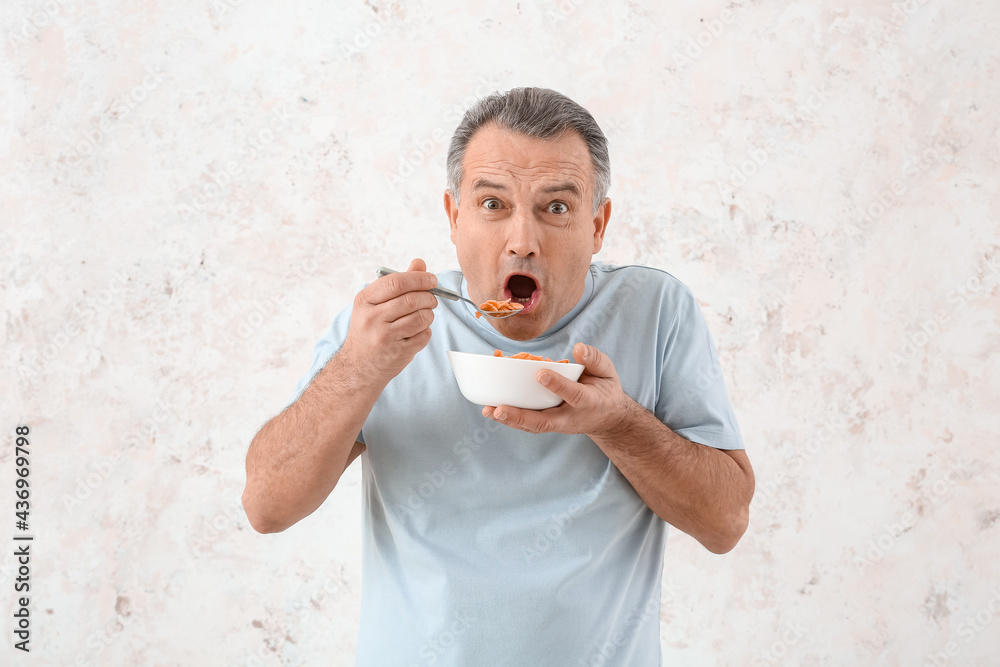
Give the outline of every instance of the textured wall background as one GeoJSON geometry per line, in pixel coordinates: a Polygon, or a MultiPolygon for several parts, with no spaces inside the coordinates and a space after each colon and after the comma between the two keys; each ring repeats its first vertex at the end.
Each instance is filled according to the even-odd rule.
{"type": "MultiPolygon", "coordinates": [[[[360,583],[359,472],[355,465],[320,510],[285,533],[262,537],[251,530],[239,505],[247,446],[259,427],[282,407],[310,362],[313,342],[380,264],[402,268],[418,255],[436,272],[457,266],[441,204],[447,139],[465,108],[485,92],[522,85],[552,86],[588,107],[611,136],[614,211],[601,261],[664,267],[692,287],[710,323],[759,483],[750,530],[736,550],[718,558],[675,530],[667,548],[662,634],[666,665],[994,665],[1000,646],[1000,464],[997,453],[1000,360],[999,5],[989,0],[675,2],[342,2],[38,0],[12,2],[0,20],[0,151],[4,445],[0,454],[0,512],[7,541],[14,535],[14,425],[30,423],[32,434],[32,655],[15,651],[11,620],[3,625],[0,663],[22,665],[349,665],[357,628],[360,583]]],[[[0,598],[6,618],[13,618],[13,541],[0,549],[0,598]]]]}

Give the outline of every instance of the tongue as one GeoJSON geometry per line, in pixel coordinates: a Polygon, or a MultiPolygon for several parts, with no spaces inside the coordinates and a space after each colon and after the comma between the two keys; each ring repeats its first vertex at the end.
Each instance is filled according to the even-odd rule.
{"type": "Polygon", "coordinates": [[[526,276],[520,275],[513,275],[507,283],[513,297],[518,299],[529,298],[536,288],[534,280],[526,276]]]}

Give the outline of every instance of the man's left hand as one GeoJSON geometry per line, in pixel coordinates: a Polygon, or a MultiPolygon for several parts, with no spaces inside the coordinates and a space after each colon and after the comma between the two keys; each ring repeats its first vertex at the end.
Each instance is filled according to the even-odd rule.
{"type": "Polygon", "coordinates": [[[579,381],[575,382],[549,370],[540,370],[536,377],[544,387],[563,399],[563,403],[556,407],[540,410],[517,408],[505,405],[483,407],[482,414],[502,424],[531,433],[556,432],[570,434],[580,433],[589,435],[604,434],[612,431],[624,421],[632,402],[624,392],[613,364],[608,356],[591,346],[578,342],[573,349],[574,360],[585,367],[579,381]]]}

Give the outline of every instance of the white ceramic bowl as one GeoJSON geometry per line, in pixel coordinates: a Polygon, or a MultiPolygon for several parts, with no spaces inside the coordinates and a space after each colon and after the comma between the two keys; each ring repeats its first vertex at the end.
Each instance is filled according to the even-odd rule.
{"type": "Polygon", "coordinates": [[[585,367],[576,363],[561,363],[509,358],[490,355],[448,351],[449,360],[462,393],[467,399],[476,404],[496,406],[501,405],[538,410],[558,406],[563,400],[537,382],[537,372],[542,369],[549,369],[573,381],[577,381],[585,367]]]}

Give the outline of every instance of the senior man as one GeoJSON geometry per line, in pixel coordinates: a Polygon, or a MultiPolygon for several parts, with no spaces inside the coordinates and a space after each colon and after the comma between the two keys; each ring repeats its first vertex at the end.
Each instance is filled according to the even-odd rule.
{"type": "Polygon", "coordinates": [[[746,530],[754,480],[706,324],[690,291],[672,275],[653,268],[595,263],[611,215],[607,141],[591,114],[570,99],[548,89],[522,88],[487,96],[465,114],[450,143],[444,203],[461,270],[430,274],[421,259],[412,260],[407,271],[380,278],[363,287],[315,346],[313,366],[297,385],[292,403],[263,427],[249,446],[243,504],[256,531],[280,532],[318,509],[355,457],[362,460],[363,498],[362,602],[356,664],[365,666],[594,665],[660,665],[659,620],[663,556],[668,522],[719,555],[732,549],[746,530]],[[491,354],[496,349],[574,359],[586,367],[578,383],[541,370],[537,380],[565,401],[557,407],[539,411],[472,404],[462,396],[450,369],[446,350],[491,354]],[[439,284],[478,302],[511,298],[525,305],[522,313],[507,319],[476,318],[470,305],[438,300],[426,290],[439,284]]]}

